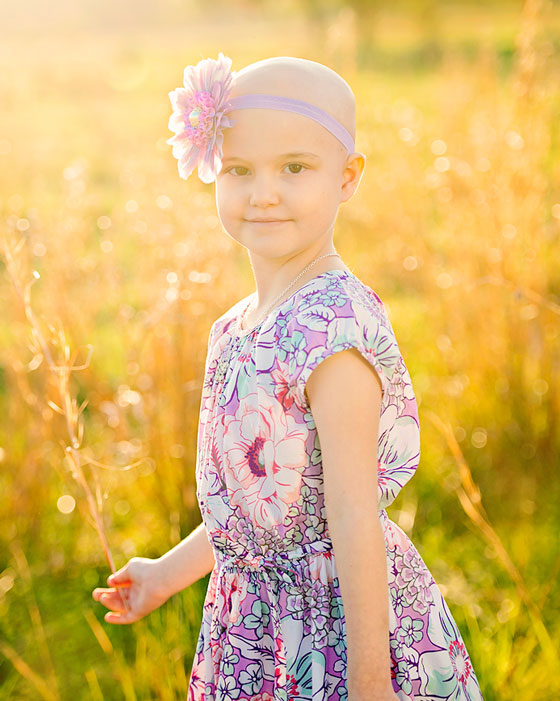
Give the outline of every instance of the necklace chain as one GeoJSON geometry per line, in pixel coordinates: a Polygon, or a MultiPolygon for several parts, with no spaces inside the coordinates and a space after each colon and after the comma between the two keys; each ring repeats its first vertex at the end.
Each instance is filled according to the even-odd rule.
{"type": "MultiPolygon", "coordinates": [[[[276,298],[266,310],[264,314],[260,317],[258,322],[254,323],[253,327],[258,325],[262,319],[266,318],[269,312],[273,309],[276,304],[283,296],[302,276],[306,272],[317,262],[323,258],[334,255],[338,256],[338,253],[328,253],[320,256],[315,259],[302,270],[299,274],[276,298]]],[[[250,300],[241,315],[238,326],[240,328],[244,320],[249,307],[252,301],[250,300]]]]}

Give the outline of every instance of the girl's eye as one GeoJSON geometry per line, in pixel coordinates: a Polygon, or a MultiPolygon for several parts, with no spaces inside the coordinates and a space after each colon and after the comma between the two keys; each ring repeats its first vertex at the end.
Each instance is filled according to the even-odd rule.
{"type": "Polygon", "coordinates": [[[287,166],[287,167],[291,169],[294,166],[299,169],[302,169],[295,171],[293,170],[289,171],[293,174],[297,174],[301,172],[306,167],[301,164],[297,163],[292,163],[287,166]]]}
{"type": "MultiPolygon", "coordinates": [[[[243,176],[247,174],[248,170],[245,166],[233,166],[224,172],[231,173],[236,176],[243,176]],[[240,173],[235,171],[246,171],[240,173]]],[[[302,172],[307,167],[302,164],[298,163],[289,163],[286,167],[290,169],[290,174],[298,174],[302,172]],[[293,170],[294,166],[297,170],[293,170]]]]}

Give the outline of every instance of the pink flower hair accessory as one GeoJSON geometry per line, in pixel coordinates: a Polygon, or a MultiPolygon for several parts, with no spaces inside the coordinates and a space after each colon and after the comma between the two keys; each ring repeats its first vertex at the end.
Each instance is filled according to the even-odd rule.
{"type": "Polygon", "coordinates": [[[235,72],[231,71],[232,59],[220,53],[217,61],[209,58],[200,61],[196,66],[190,65],[184,69],[184,88],[178,88],[168,93],[173,109],[168,126],[176,134],[165,142],[173,146],[173,156],[178,159],[178,168],[180,177],[186,180],[198,164],[198,176],[202,182],[209,183],[215,180],[216,175],[221,169],[222,162],[223,128],[230,127],[234,124],[225,114],[229,106],[227,102],[235,72]]]}

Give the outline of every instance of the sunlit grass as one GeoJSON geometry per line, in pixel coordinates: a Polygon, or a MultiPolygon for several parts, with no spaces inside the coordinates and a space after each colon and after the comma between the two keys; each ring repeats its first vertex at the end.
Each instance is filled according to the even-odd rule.
{"type": "MultiPolygon", "coordinates": [[[[389,18],[380,23],[379,51],[401,57],[395,63],[347,73],[358,100],[358,148],[367,154],[367,169],[357,196],[341,209],[334,242],[348,265],[385,300],[420,406],[422,457],[419,471],[389,513],[413,538],[440,585],[463,632],[487,700],[553,698],[560,670],[546,639],[558,640],[558,488],[555,476],[559,455],[560,235],[558,47],[547,34],[554,23],[530,14],[488,14],[487,42],[471,55],[456,49],[475,37],[481,15],[442,13],[443,62],[423,65],[414,51],[419,31],[414,21],[402,26],[389,18]],[[460,499],[466,477],[432,414],[450,426],[474,480],[470,499],[478,488],[487,520],[522,581],[516,581],[495,541],[460,499]]],[[[167,144],[168,91],[180,84],[184,65],[221,50],[234,58],[234,69],[265,55],[290,53],[328,62],[333,58],[323,46],[309,47],[299,24],[266,44],[229,35],[201,38],[155,35],[148,41],[91,36],[19,46],[15,38],[0,49],[18,58],[13,72],[0,76],[0,92],[9,109],[0,113],[0,234],[23,238],[29,269],[41,273],[32,293],[32,306],[41,324],[61,322],[72,348],[94,346],[89,367],[76,375],[68,390],[84,408],[84,444],[98,462],[124,465],[148,455],[134,470],[102,472],[107,534],[118,568],[132,555],[159,556],[199,523],[194,480],[197,421],[208,331],[213,320],[253,288],[247,257],[219,228],[212,186],[181,181],[167,144]]],[[[4,301],[0,333],[0,489],[3,496],[0,542],[0,698],[183,699],[201,617],[206,578],[134,626],[121,628],[102,622],[103,608],[90,598],[109,573],[96,532],[82,519],[83,494],[60,468],[65,420],[47,404],[53,393],[44,365],[28,372],[30,328],[6,270],[2,267],[0,298],[4,301]]]]}

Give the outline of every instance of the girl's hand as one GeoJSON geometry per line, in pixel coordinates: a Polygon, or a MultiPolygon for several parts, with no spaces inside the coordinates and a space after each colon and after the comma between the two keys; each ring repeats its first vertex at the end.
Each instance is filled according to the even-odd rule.
{"type": "Polygon", "coordinates": [[[160,560],[140,557],[133,557],[126,565],[108,577],[107,582],[112,588],[95,588],[92,593],[94,599],[111,610],[104,615],[104,620],[110,623],[123,624],[132,623],[142,618],[163,604],[170,597],[171,592],[166,589],[164,568],[160,560]],[[128,603],[129,611],[125,609],[120,594],[128,603]]]}

